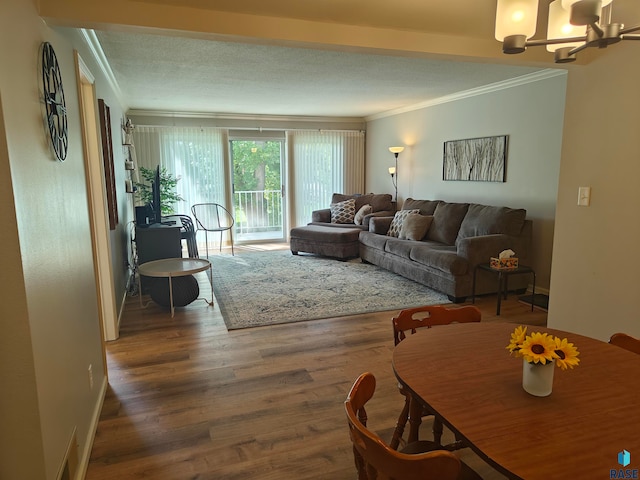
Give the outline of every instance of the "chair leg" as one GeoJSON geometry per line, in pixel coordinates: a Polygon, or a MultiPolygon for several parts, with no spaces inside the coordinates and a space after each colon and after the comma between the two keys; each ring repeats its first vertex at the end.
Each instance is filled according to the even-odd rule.
{"type": "Polygon", "coordinates": [[[205,231],[205,242],[206,252],[207,260],[209,256],[208,249],[208,234],[206,230],[205,231]]]}
{"type": "Polygon", "coordinates": [[[232,231],[233,229],[232,227],[229,231],[231,243],[232,252],[232,256],[234,256],[234,246],[233,235],[232,231]]]}
{"type": "Polygon", "coordinates": [[[399,417],[391,439],[390,446],[393,450],[397,450],[399,446],[409,415],[410,401],[410,397],[405,395],[405,403],[399,417]]]}
{"type": "Polygon", "coordinates": [[[432,432],[433,430],[434,441],[436,444],[441,445],[441,443],[443,432],[443,425],[441,419],[436,416],[434,416],[433,425],[432,432]]]}

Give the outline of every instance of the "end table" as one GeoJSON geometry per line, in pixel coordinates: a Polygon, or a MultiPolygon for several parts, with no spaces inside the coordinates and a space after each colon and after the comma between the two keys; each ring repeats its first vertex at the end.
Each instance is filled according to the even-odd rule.
{"type": "MultiPolygon", "coordinates": [[[[532,267],[522,265],[513,269],[496,269],[491,267],[489,263],[477,265],[474,270],[472,293],[472,303],[475,303],[476,280],[476,276],[478,269],[490,272],[497,275],[497,302],[496,315],[500,315],[502,295],[506,300],[508,289],[508,278],[510,275],[525,274],[531,274],[533,279],[532,290],[532,298],[535,298],[535,294],[536,274],[532,267]]],[[[533,311],[533,301],[530,309],[533,311]]]]}

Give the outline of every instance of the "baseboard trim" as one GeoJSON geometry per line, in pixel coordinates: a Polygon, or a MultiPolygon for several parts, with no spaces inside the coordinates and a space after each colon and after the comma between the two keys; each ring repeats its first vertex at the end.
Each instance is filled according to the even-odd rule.
{"type": "MultiPolygon", "coordinates": [[[[543,294],[549,296],[549,289],[543,288],[536,286],[535,293],[538,294],[543,294]]],[[[528,293],[533,291],[533,287],[532,284],[529,284],[527,288],[528,293]]]]}
{"type": "Polygon", "coordinates": [[[88,432],[87,437],[84,443],[85,446],[79,463],[75,480],[83,480],[86,476],[89,461],[99,422],[101,412],[104,404],[108,383],[107,377],[105,376],[102,383],[99,399],[95,406],[91,423],[88,432]]]}

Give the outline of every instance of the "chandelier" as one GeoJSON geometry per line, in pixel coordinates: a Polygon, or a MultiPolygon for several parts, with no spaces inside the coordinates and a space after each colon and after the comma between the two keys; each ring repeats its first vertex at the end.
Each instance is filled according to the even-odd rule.
{"type": "Polygon", "coordinates": [[[640,35],[629,35],[640,30],[640,24],[626,29],[623,24],[610,22],[613,0],[553,0],[549,6],[547,39],[539,40],[530,40],[535,34],[538,15],[538,0],[498,0],[496,13],[495,38],[503,43],[503,52],[507,54],[516,54],[524,52],[528,46],[546,46],[547,50],[555,53],[555,63],[566,63],[575,61],[577,53],[589,47],[605,48],[622,40],[640,40],[640,35]]]}

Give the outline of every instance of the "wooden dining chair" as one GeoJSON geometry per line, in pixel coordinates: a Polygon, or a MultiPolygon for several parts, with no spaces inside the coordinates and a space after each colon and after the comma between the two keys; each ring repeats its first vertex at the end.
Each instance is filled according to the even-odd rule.
{"type": "Polygon", "coordinates": [[[624,333],[614,333],[610,338],[609,343],[620,347],[640,355],[640,340],[633,337],[624,333]]]}
{"type": "Polygon", "coordinates": [[[400,452],[390,448],[377,435],[367,428],[367,417],[365,406],[374,394],[376,383],[374,375],[368,372],[360,375],[352,386],[345,402],[345,409],[353,448],[354,458],[359,480],[390,479],[415,480],[482,480],[477,473],[458,459],[456,455],[448,451],[440,449],[432,442],[423,441],[408,445],[400,452]]]}
{"type": "MultiPolygon", "coordinates": [[[[467,306],[455,308],[448,308],[441,306],[421,306],[400,311],[398,315],[392,319],[395,347],[410,334],[414,334],[419,328],[429,328],[440,325],[446,325],[456,323],[481,322],[481,313],[479,309],[473,306],[467,306]]],[[[397,423],[390,445],[394,450],[398,448],[408,420],[411,401],[411,394],[403,385],[398,384],[399,391],[405,398],[405,402],[397,423]]],[[[441,443],[443,428],[441,420],[424,405],[422,416],[434,416],[433,425],[433,432],[434,440],[437,444],[441,443]]],[[[462,444],[458,440],[456,443],[446,446],[447,450],[461,448],[462,444]]]]}

